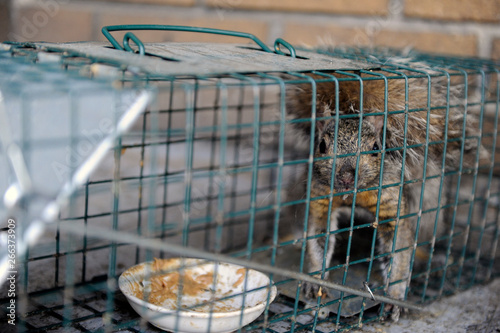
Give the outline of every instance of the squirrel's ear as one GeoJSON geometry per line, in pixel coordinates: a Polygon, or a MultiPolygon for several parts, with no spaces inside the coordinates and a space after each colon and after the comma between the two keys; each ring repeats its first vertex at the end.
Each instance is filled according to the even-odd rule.
{"type": "MultiPolygon", "coordinates": [[[[331,109],[326,105],[324,105],[316,114],[316,118],[330,117],[333,114],[331,109]]],[[[316,123],[316,132],[322,132],[324,128],[329,121],[330,120],[317,120],[316,123]]]]}
{"type": "Polygon", "coordinates": [[[325,104],[320,110],[320,112],[318,112],[317,117],[329,117],[333,115],[334,113],[329,106],[325,104]]]}
{"type": "Polygon", "coordinates": [[[319,134],[321,134],[323,131],[326,124],[326,121],[322,120],[320,121],[316,121],[315,128],[315,132],[319,134]]]}
{"type": "Polygon", "coordinates": [[[382,132],[384,124],[384,116],[367,116],[365,119],[371,123],[374,126],[375,130],[378,134],[382,134],[382,132]]]}

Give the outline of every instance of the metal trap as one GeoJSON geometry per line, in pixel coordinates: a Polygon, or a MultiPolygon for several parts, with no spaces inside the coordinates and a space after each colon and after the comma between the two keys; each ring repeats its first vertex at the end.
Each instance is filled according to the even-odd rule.
{"type": "MultiPolygon", "coordinates": [[[[415,309],[445,295],[455,293],[498,276],[499,192],[497,149],[498,115],[500,104],[499,64],[488,60],[413,53],[403,54],[394,50],[297,49],[279,38],[272,49],[249,34],[191,27],[143,25],[107,27],[102,30],[111,43],[0,43],[0,181],[2,230],[0,311],[7,322],[0,323],[1,332],[103,331],[160,332],[150,320],[172,318],[172,331],[184,331],[185,315],[204,314],[204,324],[191,332],[214,332],[220,313],[235,313],[236,330],[255,332],[342,331],[387,317],[387,304],[415,309]],[[394,159],[400,161],[401,179],[395,184],[380,183],[372,188],[357,187],[343,194],[332,190],[320,195],[314,195],[315,166],[326,161],[334,166],[348,156],[356,159],[355,179],[362,177],[358,169],[367,155],[383,158],[386,169],[394,159]],[[363,126],[369,117],[383,117],[385,130],[377,149],[321,157],[321,127],[329,122],[343,124],[343,119],[353,119],[363,126]],[[143,43],[132,30],[159,29],[225,34],[251,39],[253,44],[143,43]],[[392,187],[401,189],[401,196],[393,202],[397,216],[380,220],[352,204],[345,204],[335,229],[330,226],[336,209],[331,203],[392,187]],[[141,293],[132,292],[141,306],[133,310],[121,288],[119,276],[132,266],[156,259],[180,258],[180,265],[147,270],[136,282],[141,293]],[[204,259],[203,263],[218,263],[206,281],[196,274],[192,283],[212,295],[201,305],[183,304],[190,280],[188,258],[204,259]],[[443,140],[435,140],[424,125],[420,142],[410,141],[417,137],[409,121],[414,114],[424,114],[429,124],[439,115],[450,121],[459,113],[461,126],[441,125],[443,140]],[[157,290],[149,286],[158,277],[173,296],[174,310],[145,319],[146,303],[157,290]],[[381,252],[379,233],[388,225],[406,228],[401,221],[413,221],[411,243],[381,252]],[[315,234],[307,231],[317,201],[329,202],[327,226],[315,234]],[[411,253],[403,279],[391,280],[380,263],[394,267],[399,253],[411,253]],[[320,271],[311,270],[308,249],[314,241],[324,246],[320,271]],[[303,293],[305,283],[319,284],[329,296],[310,298],[303,293]],[[392,87],[397,83],[402,89],[402,108],[394,108],[392,87]],[[422,173],[415,177],[413,151],[421,152],[422,173]],[[251,271],[259,271],[271,279],[252,286],[251,271]],[[219,282],[233,277],[230,290],[216,297],[219,282]],[[229,309],[218,308],[219,301],[232,302],[242,298],[240,305],[229,309]],[[404,297],[396,299],[390,293],[391,286],[403,286],[404,297]],[[414,87],[420,87],[428,96],[414,103],[414,87]],[[254,306],[263,312],[246,324],[245,318],[254,306]],[[335,236],[333,260],[327,260],[327,244],[335,236]],[[414,199],[413,209],[402,210],[402,198],[414,199]],[[236,265],[229,277],[223,275],[222,263],[236,265]],[[126,29],[123,46],[111,35],[126,29]],[[400,133],[403,145],[392,145],[395,133],[400,133]],[[423,219],[432,220],[430,231],[423,232],[423,219]],[[390,121],[405,118],[397,132],[390,121]],[[251,306],[252,295],[260,293],[263,299],[251,306]],[[367,93],[376,84],[382,91],[374,96],[367,93]],[[444,151],[439,160],[429,154],[438,149],[444,151]],[[437,200],[426,200],[426,186],[437,200]],[[171,288],[168,281],[175,275],[180,280],[171,288]],[[297,100],[304,109],[294,110],[292,102],[297,100]],[[423,191],[404,192],[419,185],[423,191]],[[474,128],[467,122],[475,116],[474,128]]],[[[342,129],[337,126],[332,133],[337,141],[342,129]]],[[[353,142],[361,143],[363,136],[357,134],[353,142]]]]}

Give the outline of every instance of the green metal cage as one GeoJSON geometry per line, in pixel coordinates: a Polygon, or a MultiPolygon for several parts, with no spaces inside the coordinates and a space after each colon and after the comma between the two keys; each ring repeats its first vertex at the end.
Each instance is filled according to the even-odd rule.
{"type": "MultiPolygon", "coordinates": [[[[188,258],[238,265],[243,290],[228,299],[243,297],[239,308],[232,308],[241,324],[253,293],[262,292],[262,313],[254,320],[235,330],[252,332],[343,331],[385,319],[387,304],[417,310],[430,302],[499,276],[500,186],[497,153],[498,116],[500,105],[500,64],[494,61],[382,49],[297,49],[279,38],[272,49],[250,34],[191,27],[142,25],[105,27],[102,31],[111,43],[0,43],[0,192],[3,198],[0,208],[2,236],[0,314],[9,321],[0,323],[1,332],[101,331],[159,332],[133,309],[119,286],[119,276],[133,265],[160,259],[182,258],[179,265],[155,272],[148,270],[138,283],[143,287],[161,275],[180,273],[179,292],[187,287],[188,258]],[[356,161],[355,180],[363,156],[380,155],[388,168],[389,156],[401,155],[400,180],[394,187],[420,185],[423,192],[411,195],[417,202],[415,211],[398,211],[395,221],[414,218],[417,231],[424,215],[435,221],[427,238],[417,232],[409,247],[378,251],[377,228],[371,216],[348,204],[337,226],[313,235],[307,230],[314,201],[330,201],[327,223],[331,224],[332,202],[343,195],[332,192],[319,197],[312,194],[316,163],[327,161],[333,163],[331,183],[336,176],[333,167],[347,155],[317,156],[321,122],[357,119],[361,127],[365,119],[378,116],[385,120],[381,146],[373,151],[352,151],[356,161]],[[226,34],[251,39],[255,44],[143,43],[132,30],[156,29],[226,34]],[[412,254],[406,281],[384,281],[384,272],[378,263],[405,251],[412,254]],[[338,240],[330,263],[324,250],[321,271],[308,271],[307,243],[314,239],[325,245],[332,236],[338,240]],[[415,129],[408,119],[418,112],[428,121],[419,144],[409,142],[415,129]],[[429,126],[435,113],[443,115],[444,140],[432,141],[429,126]],[[397,115],[405,119],[398,130],[405,145],[391,146],[390,120],[397,115]],[[306,298],[302,289],[307,282],[329,290],[328,297],[306,298]],[[419,158],[423,172],[419,177],[410,177],[410,151],[424,152],[419,158]],[[402,86],[402,109],[390,108],[393,82],[402,86]],[[396,285],[407,282],[403,300],[389,296],[386,284],[396,285]],[[251,286],[249,270],[260,271],[271,279],[259,286],[251,286]],[[422,205],[425,185],[430,183],[436,199],[429,210],[422,205]],[[427,95],[416,108],[412,103],[413,87],[418,84],[427,95]],[[444,151],[432,173],[429,164],[432,149],[444,151]],[[454,110],[460,110],[461,127],[452,129],[454,110]],[[377,97],[366,95],[372,85],[383,87],[377,97]],[[378,110],[367,110],[372,98],[382,101],[378,110]],[[125,29],[123,47],[112,35],[125,29]],[[352,110],[342,109],[348,90],[352,110]],[[304,107],[294,114],[293,100],[304,107]],[[447,157],[455,146],[456,161],[447,157]],[[310,92],[305,98],[296,98],[303,91],[310,92]],[[474,129],[467,121],[475,116],[474,129]],[[461,134],[451,138],[453,129],[461,134]]],[[[182,332],[182,311],[207,313],[208,326],[198,332],[214,332],[217,319],[215,296],[218,279],[223,280],[221,265],[215,265],[212,281],[204,287],[212,296],[200,311],[195,304],[182,310],[182,296],[174,297],[175,309],[165,316],[175,319],[172,331],[182,332]]],[[[349,196],[389,187],[381,182],[372,189],[353,188],[349,196]]],[[[336,140],[342,140],[338,124],[333,134],[336,140]]],[[[137,298],[148,301],[149,290],[137,298]]],[[[353,142],[362,142],[361,129],[353,142]]],[[[394,221],[377,220],[379,227],[394,221]]]]}

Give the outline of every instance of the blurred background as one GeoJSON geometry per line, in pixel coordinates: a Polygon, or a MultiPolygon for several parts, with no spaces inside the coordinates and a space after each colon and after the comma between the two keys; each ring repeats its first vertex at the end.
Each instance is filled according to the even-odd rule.
{"type": "MultiPolygon", "coordinates": [[[[409,47],[424,51],[457,55],[500,59],[500,0],[288,0],[99,0],[0,0],[0,41],[49,41],[54,42],[104,40],[99,28],[105,25],[124,24],[162,24],[187,25],[235,30],[253,33],[267,43],[271,43],[279,36],[295,45],[310,46],[322,45],[339,46],[387,46],[401,48],[409,47]]],[[[238,42],[236,38],[175,32],[140,32],[139,37],[145,41],[199,41],[238,42]]]]}

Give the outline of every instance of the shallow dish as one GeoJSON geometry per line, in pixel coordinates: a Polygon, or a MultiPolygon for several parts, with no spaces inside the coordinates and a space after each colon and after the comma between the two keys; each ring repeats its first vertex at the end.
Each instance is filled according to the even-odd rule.
{"type": "Polygon", "coordinates": [[[153,325],[165,330],[186,333],[206,332],[217,333],[231,332],[252,322],[263,312],[269,299],[270,304],[276,296],[276,287],[271,285],[269,277],[260,272],[232,264],[212,262],[199,259],[189,259],[175,258],[173,259],[156,259],[152,262],[141,263],[128,269],[119,277],[119,288],[126,297],[134,310],[153,325]],[[177,295],[182,288],[181,298],[177,295]]]}

